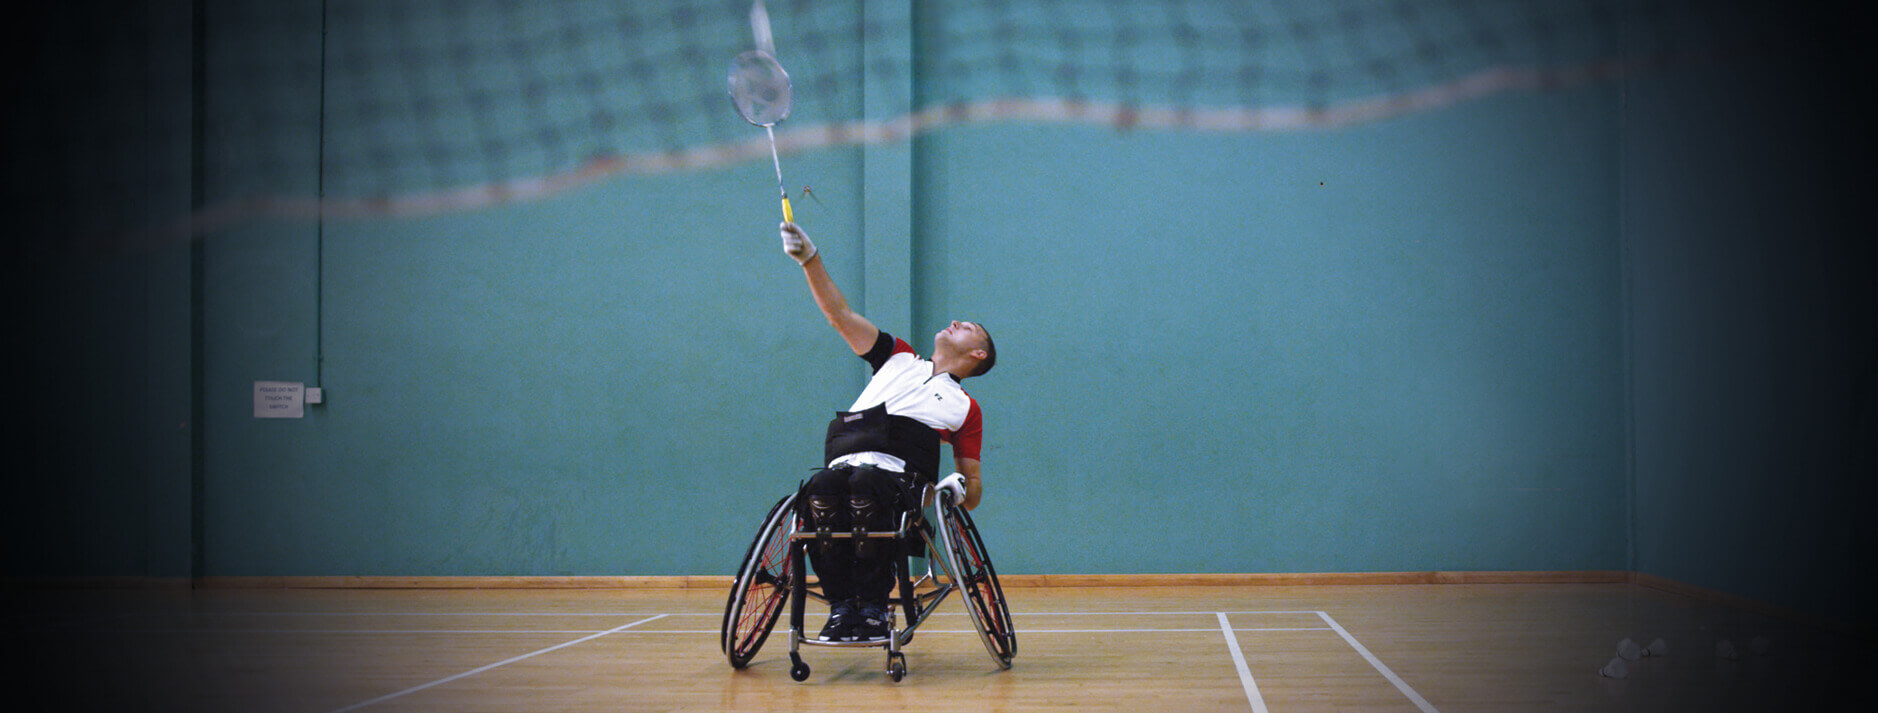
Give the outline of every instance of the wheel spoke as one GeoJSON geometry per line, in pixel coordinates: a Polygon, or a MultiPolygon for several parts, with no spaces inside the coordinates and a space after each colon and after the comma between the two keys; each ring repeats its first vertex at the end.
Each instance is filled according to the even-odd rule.
{"type": "Polygon", "coordinates": [[[748,552],[731,591],[722,628],[723,647],[733,668],[743,668],[762,646],[779,615],[792,580],[789,563],[786,558],[788,533],[793,523],[789,508],[794,496],[786,496],[771,508],[748,552]]]}

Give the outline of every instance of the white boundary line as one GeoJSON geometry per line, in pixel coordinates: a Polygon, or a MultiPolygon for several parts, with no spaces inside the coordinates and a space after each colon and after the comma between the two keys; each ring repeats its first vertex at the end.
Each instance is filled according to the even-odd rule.
{"type": "MultiPolygon", "coordinates": [[[[1217,631],[1223,636],[1253,713],[1269,713],[1235,633],[1240,632],[1275,632],[1333,631],[1424,713],[1440,713],[1324,610],[1258,611],[1157,611],[1031,612],[1023,616],[1196,616],[1212,614],[1218,623],[1218,628],[1042,629],[1019,629],[1019,633],[1034,634],[1120,633],[1197,633],[1217,631]],[[1289,615],[1312,615],[1324,622],[1324,627],[1285,627],[1233,628],[1228,618],[1229,614],[1260,616],[1289,615]]],[[[645,617],[608,630],[589,632],[577,630],[492,630],[260,629],[224,633],[295,634],[565,634],[588,633],[582,637],[333,710],[328,713],[345,713],[489,671],[496,668],[617,633],[700,635],[719,633],[707,630],[656,630],[627,632],[638,626],[670,617],[718,617],[722,614],[703,612],[684,612],[655,614],[518,612],[282,612],[227,613],[244,616],[490,616],[494,617],[533,616],[638,616],[645,617]]],[[[927,630],[923,633],[974,634],[975,630],[927,630]]]]}
{"type": "MultiPolygon", "coordinates": [[[[238,634],[269,635],[375,635],[386,634],[409,635],[437,634],[458,635],[494,635],[595,634],[616,633],[633,635],[686,634],[718,634],[719,630],[671,629],[604,630],[589,628],[557,629],[495,629],[347,628],[239,628],[198,627],[194,628],[126,628],[115,630],[134,634],[196,634],[209,633],[229,635],[238,634]]],[[[1140,633],[1208,633],[1218,630],[1212,627],[1201,628],[1185,627],[1133,627],[1125,628],[1021,628],[1020,633],[1033,634],[1111,633],[1121,634],[1140,633]]],[[[1233,631],[1273,633],[1317,631],[1335,631],[1328,626],[1267,626],[1263,627],[1235,627],[1233,631]]],[[[960,634],[977,634],[976,629],[955,629],[921,628],[921,633],[960,634]]],[[[659,615],[668,618],[679,614],[659,615]]],[[[1213,612],[1230,614],[1234,612],[1213,612]]]]}
{"type": "MultiPolygon", "coordinates": [[[[724,612],[187,612],[183,614],[163,614],[122,614],[117,617],[144,617],[149,620],[164,617],[649,617],[654,614],[663,617],[721,617],[724,612]]],[[[1145,617],[1149,615],[1192,615],[1239,614],[1264,615],[1286,614],[1315,616],[1321,613],[1314,610],[1259,610],[1255,612],[1221,612],[1212,609],[1211,612],[1015,612],[1026,617],[1145,617]]],[[[963,617],[966,612],[933,612],[934,617],[963,617]]]]}
{"type": "Polygon", "coordinates": [[[588,641],[666,617],[664,613],[632,622],[609,630],[600,632],[473,669],[440,679],[341,708],[335,709],[330,713],[340,713],[359,709],[484,672],[489,670],[588,641]]]}
{"type": "Polygon", "coordinates": [[[1316,613],[1353,648],[1424,713],[1437,713],[1439,712],[1412,688],[1384,664],[1325,612],[1321,611],[1316,613]]]}
{"type": "MultiPolygon", "coordinates": [[[[137,629],[123,631],[138,634],[187,634],[196,633],[278,635],[523,635],[571,634],[692,635],[720,634],[718,630],[679,629],[626,631],[581,629],[545,630],[541,629],[246,629],[137,629]]],[[[1212,633],[1217,628],[1127,628],[1123,629],[1019,629],[1022,634],[1070,634],[1091,633],[1114,634],[1165,633],[1212,633]]],[[[1327,627],[1284,627],[1234,628],[1237,632],[1272,633],[1318,631],[1335,631],[1327,627]]],[[[919,633],[948,634],[978,634],[975,629],[922,629],[919,633]]]]}
{"type": "Polygon", "coordinates": [[[1225,612],[1216,612],[1219,627],[1225,639],[1252,710],[1256,713],[1268,713],[1265,703],[1250,673],[1249,668],[1232,627],[1225,612]]]}

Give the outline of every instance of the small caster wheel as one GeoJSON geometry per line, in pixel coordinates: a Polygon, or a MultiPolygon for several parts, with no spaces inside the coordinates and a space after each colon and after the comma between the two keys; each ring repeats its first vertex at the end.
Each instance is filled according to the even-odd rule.
{"type": "Polygon", "coordinates": [[[792,652],[791,656],[792,660],[792,664],[790,670],[790,675],[793,680],[797,682],[805,681],[810,676],[810,667],[801,658],[798,654],[792,652]]]}
{"type": "Polygon", "coordinates": [[[887,668],[888,675],[893,682],[897,683],[902,681],[906,674],[907,670],[904,654],[894,654],[889,657],[887,668]]]}

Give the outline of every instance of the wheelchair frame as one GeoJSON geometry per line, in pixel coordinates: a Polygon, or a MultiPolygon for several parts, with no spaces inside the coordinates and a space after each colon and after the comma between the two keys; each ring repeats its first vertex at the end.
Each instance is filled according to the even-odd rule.
{"type": "Polygon", "coordinates": [[[918,627],[954,592],[960,592],[982,642],[1000,669],[1008,669],[1016,652],[1015,634],[997,576],[969,512],[926,485],[921,501],[931,502],[932,518],[925,518],[925,509],[902,512],[898,529],[890,532],[821,532],[804,530],[793,506],[797,494],[786,495],[772,507],[742,561],[728,598],[720,633],[720,645],[733,668],[745,668],[764,643],[787,602],[790,614],[789,636],[792,679],[805,681],[811,670],[800,654],[801,646],[887,649],[886,671],[893,682],[901,681],[908,669],[902,647],[911,641],[918,627]],[[807,600],[828,601],[806,577],[806,548],[833,540],[855,538],[886,539],[905,553],[895,559],[896,595],[889,610],[889,635],[881,639],[847,642],[824,642],[804,635],[803,622],[807,600]],[[914,552],[922,552],[926,571],[915,581],[908,562],[914,552]],[[901,614],[905,616],[905,628],[896,628],[901,614]]]}

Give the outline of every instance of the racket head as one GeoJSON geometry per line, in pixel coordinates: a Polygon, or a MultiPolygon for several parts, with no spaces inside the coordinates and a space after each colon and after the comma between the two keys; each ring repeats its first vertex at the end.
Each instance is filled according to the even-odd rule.
{"type": "Polygon", "coordinates": [[[789,76],[772,55],[761,50],[750,50],[739,54],[731,64],[727,77],[729,95],[738,114],[749,123],[759,126],[772,126],[787,117],[792,109],[793,97],[789,76]]]}

